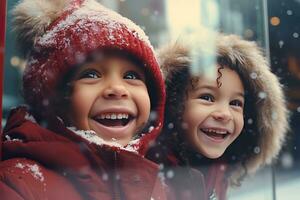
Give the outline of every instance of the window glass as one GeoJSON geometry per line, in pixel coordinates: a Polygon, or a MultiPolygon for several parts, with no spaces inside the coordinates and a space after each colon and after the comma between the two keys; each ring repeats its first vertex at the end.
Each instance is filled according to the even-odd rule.
{"type": "MultiPolygon", "coordinates": [[[[230,188],[228,192],[228,199],[240,200],[263,199],[261,200],[284,199],[292,200],[296,198],[296,191],[300,184],[300,175],[299,171],[300,159],[300,138],[298,133],[300,129],[299,121],[300,117],[300,63],[299,26],[295,25],[299,22],[300,0],[275,2],[271,0],[255,0],[251,1],[229,0],[141,0],[98,0],[105,6],[132,20],[145,31],[154,47],[158,48],[167,43],[183,38],[184,35],[196,33],[201,27],[222,32],[226,34],[236,34],[247,40],[254,41],[260,46],[271,65],[271,69],[279,78],[284,88],[286,103],[290,112],[290,129],[284,146],[274,163],[259,170],[253,176],[247,176],[240,186],[230,188]]],[[[6,125],[6,119],[11,108],[24,103],[22,96],[22,76],[26,63],[18,47],[13,29],[10,11],[18,0],[9,0],[7,4],[7,14],[5,54],[3,79],[4,86],[2,98],[2,126],[6,125]]],[[[207,49],[215,50],[214,35],[207,35],[207,49]]],[[[212,60],[208,59],[197,64],[210,66],[212,60]]],[[[252,149],[259,154],[259,149],[252,149]]]]}

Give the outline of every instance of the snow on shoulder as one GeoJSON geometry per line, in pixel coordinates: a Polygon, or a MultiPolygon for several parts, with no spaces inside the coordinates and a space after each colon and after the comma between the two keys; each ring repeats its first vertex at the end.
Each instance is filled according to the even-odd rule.
{"type": "Polygon", "coordinates": [[[14,166],[17,168],[24,170],[24,172],[31,173],[35,179],[36,179],[42,182],[44,181],[44,177],[40,170],[39,166],[36,164],[31,165],[29,164],[18,163],[14,166]]]}

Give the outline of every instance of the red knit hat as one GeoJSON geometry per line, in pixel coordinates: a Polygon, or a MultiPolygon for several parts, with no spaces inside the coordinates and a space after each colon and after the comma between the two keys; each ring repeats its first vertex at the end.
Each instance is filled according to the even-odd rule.
{"type": "Polygon", "coordinates": [[[163,79],[151,45],[147,37],[141,28],[128,19],[104,7],[95,0],[43,1],[29,0],[24,0],[16,6],[13,12],[18,38],[24,46],[30,47],[28,62],[23,77],[23,86],[25,101],[36,110],[43,112],[47,107],[47,103],[52,97],[56,95],[56,88],[58,83],[71,68],[82,61],[86,56],[95,51],[101,49],[115,49],[123,51],[132,55],[144,63],[147,75],[151,78],[146,84],[151,83],[152,88],[155,93],[150,94],[151,102],[155,101],[155,108],[151,109],[156,111],[158,117],[156,125],[162,122],[165,95],[163,79]]]}

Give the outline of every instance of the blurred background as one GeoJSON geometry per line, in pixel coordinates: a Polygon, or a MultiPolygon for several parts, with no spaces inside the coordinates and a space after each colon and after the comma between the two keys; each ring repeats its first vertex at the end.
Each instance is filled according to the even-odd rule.
{"type": "MultiPolygon", "coordinates": [[[[285,88],[288,106],[291,112],[290,122],[291,126],[291,134],[276,163],[272,166],[264,168],[255,176],[247,179],[240,188],[232,189],[229,194],[229,199],[244,200],[300,200],[296,195],[300,189],[300,23],[300,0],[181,0],[98,0],[103,4],[129,18],[142,27],[148,35],[153,45],[157,47],[171,40],[179,38],[182,34],[191,32],[203,26],[227,33],[234,33],[240,35],[245,39],[257,41],[269,58],[273,72],[278,75],[285,88]]],[[[8,0],[7,7],[6,42],[4,64],[4,84],[2,117],[2,127],[6,123],[5,119],[10,109],[15,106],[23,103],[21,87],[21,78],[25,63],[16,47],[15,36],[12,31],[10,11],[18,0],[8,0]]]]}

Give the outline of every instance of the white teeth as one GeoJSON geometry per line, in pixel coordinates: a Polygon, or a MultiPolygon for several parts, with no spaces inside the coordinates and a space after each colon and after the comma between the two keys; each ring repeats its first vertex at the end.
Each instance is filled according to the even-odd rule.
{"type": "Polygon", "coordinates": [[[206,132],[210,132],[220,134],[226,134],[227,132],[228,131],[217,130],[209,128],[203,128],[202,130],[206,132]]]}
{"type": "Polygon", "coordinates": [[[116,119],[117,118],[116,114],[112,114],[111,117],[111,119],[116,119]]]}
{"type": "Polygon", "coordinates": [[[122,119],[123,118],[123,114],[118,114],[117,117],[117,119],[122,119]]]}
{"type": "Polygon", "coordinates": [[[100,119],[98,118],[103,119],[114,119],[112,120],[117,119],[127,119],[129,118],[129,114],[121,113],[113,113],[109,114],[102,114],[96,118],[100,119]]]}
{"type": "Polygon", "coordinates": [[[217,130],[216,133],[221,134],[226,134],[226,131],[223,131],[217,130]]]}

